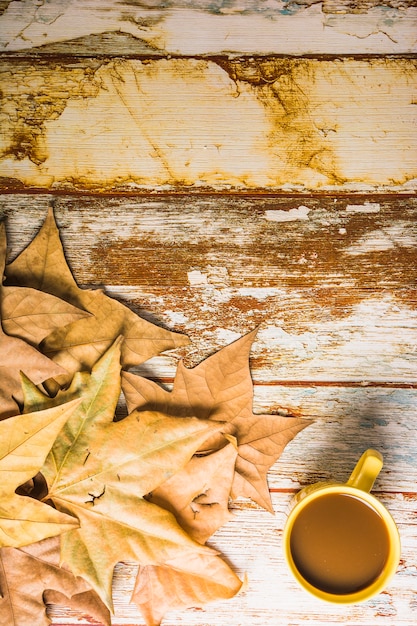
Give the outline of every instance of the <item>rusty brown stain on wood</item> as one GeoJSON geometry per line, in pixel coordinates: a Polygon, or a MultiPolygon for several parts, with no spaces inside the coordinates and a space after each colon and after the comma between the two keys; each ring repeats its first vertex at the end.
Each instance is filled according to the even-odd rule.
{"type": "MultiPolygon", "coordinates": [[[[388,289],[398,298],[414,306],[417,274],[417,199],[413,196],[295,197],[229,196],[207,195],[202,197],[187,196],[106,198],[84,197],[81,204],[78,196],[41,196],[44,210],[52,199],[73,269],[79,282],[115,285],[137,285],[174,290],[204,285],[215,289],[268,288],[296,288],[309,294],[310,301],[342,316],[371,289],[381,293],[388,289]],[[193,283],[188,274],[193,271],[200,272],[203,282],[193,283]]],[[[243,313],[257,308],[250,295],[243,298],[236,293],[225,305],[243,313]]],[[[26,206],[33,204],[29,196],[16,197],[3,195],[0,200],[0,212],[6,216],[16,203],[26,206]]]]}
{"type": "Polygon", "coordinates": [[[271,201],[265,206],[265,200],[255,200],[244,208],[238,202],[222,200],[223,208],[201,215],[201,222],[198,226],[199,201],[183,206],[183,219],[179,223],[171,222],[170,231],[166,237],[157,227],[164,222],[163,216],[155,213],[154,231],[148,234],[145,229],[140,236],[118,237],[116,232],[100,235],[92,246],[90,272],[99,267],[103,282],[123,284],[169,285],[173,287],[189,286],[187,275],[193,269],[208,273],[217,267],[225,268],[222,274],[207,279],[213,286],[238,288],[248,284],[254,287],[292,287],[315,290],[315,298],[323,303],[324,294],[329,305],[342,313],[347,307],[348,294],[336,296],[338,285],[349,286],[350,293],[368,289],[394,289],[397,295],[410,301],[410,289],[414,289],[417,276],[416,229],[417,207],[415,199],[411,197],[402,207],[400,216],[396,210],[396,201],[373,202],[376,212],[366,213],[367,205],[356,204],[350,205],[346,200],[336,203],[332,200],[306,200],[309,219],[275,223],[274,218],[280,210],[279,220],[297,206],[297,202],[271,201]],[[222,218],[226,209],[228,217],[226,228],[222,218]],[[266,219],[269,210],[273,215],[266,219]]]}
{"type": "Polygon", "coordinates": [[[403,185],[416,176],[411,144],[416,60],[410,59],[326,60],[269,58],[250,60],[201,59],[123,60],[45,60],[35,64],[24,60],[4,61],[1,76],[4,133],[2,150],[3,186],[10,188],[14,183],[49,188],[59,186],[89,190],[124,189],[133,184],[147,188],[168,185],[172,188],[191,187],[278,188],[288,184],[311,189],[357,185],[403,185]],[[112,157],[105,159],[106,148],[112,157]]]}
{"type": "Polygon", "coordinates": [[[176,358],[183,357],[186,366],[192,366],[241,335],[259,326],[258,338],[250,360],[256,382],[317,380],[356,381],[365,380],[407,384],[415,379],[416,312],[417,308],[416,267],[416,197],[382,196],[321,197],[286,198],[209,196],[121,197],[112,198],[64,196],[18,195],[0,197],[0,205],[8,219],[8,232],[12,258],[31,239],[44,218],[48,204],[53,202],[68,259],[78,283],[90,287],[106,286],[110,293],[156,324],[190,335],[191,349],[177,350],[173,361],[158,364],[157,380],[172,380],[176,358]],[[351,233],[345,245],[342,238],[351,233]]]}
{"type": "Polygon", "coordinates": [[[94,82],[94,72],[101,63],[92,61],[82,67],[76,67],[72,64],[51,63],[47,60],[38,60],[35,66],[32,61],[4,63],[0,67],[0,76],[2,111],[2,129],[9,138],[9,144],[2,148],[2,157],[13,156],[18,162],[26,158],[38,165],[44,163],[48,157],[48,151],[45,142],[45,123],[58,119],[65,109],[69,100],[96,96],[100,85],[94,82]]]}

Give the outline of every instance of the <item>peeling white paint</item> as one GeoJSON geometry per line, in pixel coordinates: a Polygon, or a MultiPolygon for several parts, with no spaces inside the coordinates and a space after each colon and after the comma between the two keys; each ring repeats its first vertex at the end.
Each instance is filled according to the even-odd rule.
{"type": "Polygon", "coordinates": [[[203,286],[208,284],[208,279],[207,274],[202,273],[200,270],[194,270],[187,272],[187,275],[189,283],[191,287],[196,287],[203,286]]]}
{"type": "Polygon", "coordinates": [[[353,246],[347,247],[343,254],[354,256],[376,252],[384,252],[393,249],[395,246],[394,242],[387,235],[382,229],[380,230],[376,230],[369,234],[357,240],[353,246]]]}
{"type": "Polygon", "coordinates": [[[85,36],[116,32],[129,34],[157,49],[171,53],[189,55],[228,52],[268,54],[361,53],[413,53],[416,49],[416,7],[386,10],[384,6],[371,8],[364,14],[325,13],[321,1],[307,6],[299,6],[282,1],[257,3],[241,0],[232,7],[229,2],[217,13],[212,11],[212,3],[171,2],[167,8],[164,2],[136,3],[111,0],[56,0],[46,3],[25,0],[9,4],[0,19],[0,48],[9,51],[35,48],[46,44],[67,41],[85,36]]]}
{"type": "Polygon", "coordinates": [[[281,296],[282,298],[286,297],[287,293],[284,289],[282,289],[271,287],[267,288],[257,287],[242,287],[237,290],[238,295],[242,297],[248,297],[262,301],[267,299],[273,297],[281,296]]]}
{"type": "Polygon", "coordinates": [[[277,347],[292,351],[297,356],[303,358],[308,358],[313,356],[313,352],[317,349],[317,338],[313,332],[306,332],[299,334],[291,334],[287,332],[281,327],[271,325],[267,325],[266,328],[262,328],[257,335],[258,341],[266,344],[268,348],[277,347]]]}
{"type": "Polygon", "coordinates": [[[226,267],[218,266],[213,266],[209,265],[207,269],[208,269],[207,276],[208,283],[215,286],[220,288],[223,287],[227,287],[230,283],[228,270],[226,267]]]}
{"type": "Polygon", "coordinates": [[[222,328],[218,328],[214,333],[215,339],[218,343],[227,345],[235,341],[241,337],[240,334],[231,330],[222,328]]]}
{"type": "MultiPolygon", "coordinates": [[[[180,307],[173,318],[173,327],[178,322],[184,327],[180,330],[193,337],[189,354],[196,354],[196,363],[206,356],[209,347],[211,352],[235,340],[239,335],[223,325],[219,316],[219,305],[238,294],[256,297],[257,293],[266,299],[268,290],[271,296],[281,296],[276,316],[261,324],[252,348],[252,356],[256,359],[260,357],[262,362],[255,371],[257,378],[264,380],[359,381],[389,381],[414,382],[417,365],[417,311],[387,294],[366,299],[353,306],[350,314],[344,317],[327,320],[324,312],[320,319],[308,321],[308,330],[297,325],[297,314],[293,324],[278,317],[283,306],[308,306],[305,292],[293,289],[245,290],[220,289],[208,285],[198,293],[196,305],[201,313],[197,324],[191,313],[187,322],[180,322],[180,307]]],[[[171,311],[164,297],[151,295],[142,287],[113,286],[106,288],[114,297],[150,300],[154,303],[153,310],[171,311]]],[[[177,360],[171,354],[152,358],[138,372],[165,378],[174,377],[177,360]]],[[[244,333],[254,329],[246,317],[244,333]]]]}
{"type": "Polygon", "coordinates": [[[170,324],[176,326],[174,325],[186,324],[189,320],[189,318],[181,312],[178,311],[168,310],[164,312],[164,315],[169,318],[169,320],[170,324]]]}
{"type": "Polygon", "coordinates": [[[212,285],[218,289],[227,288],[229,285],[229,275],[226,267],[209,265],[206,272],[202,272],[201,270],[192,270],[187,273],[189,283],[192,287],[212,285]]]}
{"type": "Polygon", "coordinates": [[[405,223],[393,225],[392,227],[377,229],[360,238],[343,252],[348,255],[353,256],[375,252],[382,252],[398,248],[414,248],[417,244],[417,229],[410,231],[410,224],[405,223]]]}
{"type": "Polygon", "coordinates": [[[397,223],[383,229],[386,234],[397,246],[411,248],[417,246],[417,225],[410,229],[410,224],[404,222],[402,223],[397,223]]]}
{"type": "Polygon", "coordinates": [[[308,213],[312,210],[305,206],[302,205],[297,208],[293,208],[287,211],[285,210],[266,210],[264,215],[262,217],[268,221],[281,222],[291,222],[300,220],[303,221],[308,220],[308,213]]]}
{"type": "Polygon", "coordinates": [[[380,212],[380,203],[366,202],[364,204],[356,205],[347,205],[345,209],[347,213],[376,213],[380,212]]]}

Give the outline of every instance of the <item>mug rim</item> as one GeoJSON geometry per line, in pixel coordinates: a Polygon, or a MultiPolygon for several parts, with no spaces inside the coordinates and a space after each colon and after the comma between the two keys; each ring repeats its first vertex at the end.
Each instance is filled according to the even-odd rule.
{"type": "Polygon", "coordinates": [[[365,601],[381,592],[395,573],[400,559],[400,538],[398,529],[389,511],[375,496],[364,490],[344,484],[333,483],[329,484],[323,483],[318,483],[301,490],[295,497],[283,531],[283,545],[286,561],[293,576],[302,587],[317,598],[333,603],[344,604],[353,604],[365,601]],[[300,573],[293,560],[290,547],[290,540],[291,532],[298,514],[312,501],[324,495],[333,493],[351,495],[370,505],[381,517],[385,525],[389,539],[389,550],[386,564],[377,578],[369,585],[360,590],[344,594],[331,593],[323,590],[313,585],[300,573]]]}

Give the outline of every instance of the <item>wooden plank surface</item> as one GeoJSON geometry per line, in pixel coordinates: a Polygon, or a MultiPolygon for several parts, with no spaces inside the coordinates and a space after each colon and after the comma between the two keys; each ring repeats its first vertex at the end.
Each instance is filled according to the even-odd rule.
{"type": "MultiPolygon", "coordinates": [[[[53,205],[69,263],[80,286],[100,287],[158,325],[190,335],[190,345],[147,362],[135,370],[170,389],[179,359],[190,367],[257,326],[259,330],[250,355],[255,411],[297,416],[314,421],[291,442],[267,475],[275,516],[244,499],[232,503],[234,517],[210,540],[240,576],[248,575],[248,587],[232,600],[168,615],[162,626],[294,626],[344,623],[353,626],[414,626],[417,607],[417,465],[416,461],[417,313],[416,87],[417,9],[415,0],[337,0],[285,2],[278,0],[171,0],[64,0],[11,2],[0,0],[0,218],[6,218],[10,260],[30,241],[53,205]],[[375,493],[390,510],[400,529],[402,552],[399,569],[386,591],[365,604],[340,607],[317,601],[298,588],[283,561],[281,537],[290,500],[300,487],[324,479],[346,480],[364,448],[380,448],[386,463],[375,484],[375,493]]],[[[143,626],[144,622],[130,598],[137,565],[118,564],[114,579],[115,613],[112,626],[143,626]]],[[[87,625],[87,618],[59,605],[48,608],[53,626],[87,625]]]]}
{"type": "Polygon", "coordinates": [[[277,54],[292,55],[315,54],[405,54],[417,52],[417,14],[415,0],[386,0],[380,3],[375,0],[326,0],[319,2],[300,0],[296,3],[277,0],[262,1],[256,0],[173,0],[168,3],[163,0],[136,2],[125,0],[56,0],[42,4],[34,0],[23,2],[2,2],[4,11],[0,18],[0,49],[14,52],[34,49],[39,53],[74,52],[81,55],[99,50],[111,55],[122,54],[172,55],[233,54],[277,54]]]}
{"type": "Polygon", "coordinates": [[[345,191],[414,191],[417,178],[416,106],[417,84],[416,60],[412,58],[268,59],[109,59],[88,58],[28,59],[4,57],[0,59],[2,99],[1,170],[3,188],[15,189],[24,186],[47,189],[76,189],[81,191],[142,190],[201,190],[205,188],[220,190],[345,191]]]}
{"type": "MultiPolygon", "coordinates": [[[[234,519],[215,534],[211,545],[224,553],[239,575],[248,574],[248,588],[230,601],[209,605],[203,609],[171,613],[164,622],[164,626],[208,626],[229,624],[233,626],[280,626],[308,624],[353,624],[357,626],[413,626],[416,599],[414,547],[416,539],[416,527],[413,521],[415,514],[415,502],[397,495],[382,495],[381,499],[395,518],[403,520],[399,525],[402,542],[402,561],[397,575],[385,592],[365,604],[339,607],[311,599],[291,580],[282,556],[281,535],[291,494],[272,494],[275,516],[262,511],[246,508],[236,509],[234,519]]],[[[115,624],[122,626],[139,626],[143,624],[133,605],[129,604],[129,596],[127,592],[136,572],[135,565],[119,565],[114,592],[118,600],[115,624]]],[[[70,612],[54,607],[50,614],[54,625],[83,624],[75,613],[68,619],[70,612]]]]}
{"type": "Polygon", "coordinates": [[[417,205],[415,197],[249,197],[232,196],[93,197],[11,194],[0,197],[0,209],[7,215],[11,258],[34,236],[52,202],[70,264],[80,285],[106,285],[109,293],[126,301],[162,325],[189,335],[193,345],[173,356],[159,357],[145,364],[141,371],[151,376],[172,380],[177,356],[183,356],[187,365],[194,365],[219,348],[260,325],[252,353],[253,376],[256,381],[272,383],[282,381],[336,381],[341,382],[414,384],[416,380],[417,343],[416,282],[417,205]]]}

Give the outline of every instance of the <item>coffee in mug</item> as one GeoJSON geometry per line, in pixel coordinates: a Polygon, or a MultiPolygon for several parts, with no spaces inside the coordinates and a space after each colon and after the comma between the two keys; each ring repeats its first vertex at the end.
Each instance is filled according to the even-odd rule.
{"type": "Polygon", "coordinates": [[[296,496],[284,530],[284,549],[290,569],[300,584],[319,598],[340,603],[353,603],[365,600],[382,590],[397,568],[400,554],[399,535],[393,519],[385,507],[369,493],[382,466],[382,456],[376,450],[367,450],[362,456],[346,484],[318,483],[304,489],[296,496]]]}

